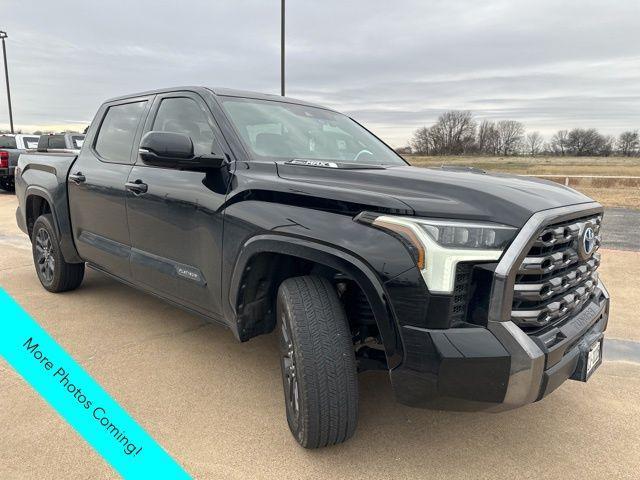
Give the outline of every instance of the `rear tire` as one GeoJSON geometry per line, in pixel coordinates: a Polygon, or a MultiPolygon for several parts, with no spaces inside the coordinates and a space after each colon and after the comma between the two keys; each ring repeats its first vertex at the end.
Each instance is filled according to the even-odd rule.
{"type": "Polygon", "coordinates": [[[38,217],[34,224],[32,235],[32,251],[37,275],[43,287],[51,292],[57,293],[75,289],[81,284],[84,274],[85,263],[67,263],[63,257],[53,224],[52,214],[45,214],[38,217]]]}
{"type": "Polygon", "coordinates": [[[358,390],[356,364],[351,335],[346,317],[333,285],[326,279],[314,276],[304,276],[285,280],[278,289],[277,305],[278,333],[280,338],[281,364],[287,419],[292,434],[303,447],[311,449],[342,443],[351,437],[356,429],[358,413],[358,390]]]}

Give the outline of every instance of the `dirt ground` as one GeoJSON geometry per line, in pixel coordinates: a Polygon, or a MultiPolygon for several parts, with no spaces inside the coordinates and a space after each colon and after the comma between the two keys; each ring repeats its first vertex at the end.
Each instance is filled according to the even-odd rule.
{"type": "MultiPolygon", "coordinates": [[[[505,414],[455,413],[412,409],[395,404],[387,376],[383,373],[367,373],[360,376],[360,421],[355,437],[343,445],[317,451],[306,451],[297,446],[286,426],[276,344],[272,336],[261,337],[239,345],[230,332],[89,270],[80,290],[54,296],[41,288],[35,275],[28,243],[14,225],[15,197],[0,194],[0,287],[9,292],[193,477],[211,479],[375,479],[379,478],[480,479],[568,479],[637,478],[640,471],[640,363],[606,361],[588,383],[568,382],[543,401],[505,414]]],[[[4,361],[0,361],[0,479],[114,478],[117,474],[4,361]]],[[[640,276],[640,253],[605,250],[601,272],[614,300],[607,337],[640,340],[638,280],[640,276]]]]}

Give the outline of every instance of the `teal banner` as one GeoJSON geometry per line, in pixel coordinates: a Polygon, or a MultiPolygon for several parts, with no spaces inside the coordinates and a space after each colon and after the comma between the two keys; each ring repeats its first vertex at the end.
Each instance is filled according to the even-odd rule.
{"type": "Polygon", "coordinates": [[[87,374],[81,366],[4,291],[0,288],[0,310],[2,314],[0,337],[0,354],[79,434],[126,479],[153,478],[187,479],[191,478],[172,457],[113,400],[105,390],[87,374]]]}

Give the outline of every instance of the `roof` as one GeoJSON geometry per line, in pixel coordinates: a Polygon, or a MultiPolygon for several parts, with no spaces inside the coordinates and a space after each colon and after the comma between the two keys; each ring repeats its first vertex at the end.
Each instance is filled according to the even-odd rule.
{"type": "Polygon", "coordinates": [[[152,90],[124,95],[108,99],[104,102],[110,102],[145,96],[180,91],[201,91],[206,90],[217,96],[226,96],[242,98],[249,98],[290,103],[320,108],[327,110],[333,110],[326,107],[302,100],[296,99],[290,97],[271,94],[266,94],[257,92],[240,90],[217,87],[193,86],[178,86],[174,87],[152,90]]]}

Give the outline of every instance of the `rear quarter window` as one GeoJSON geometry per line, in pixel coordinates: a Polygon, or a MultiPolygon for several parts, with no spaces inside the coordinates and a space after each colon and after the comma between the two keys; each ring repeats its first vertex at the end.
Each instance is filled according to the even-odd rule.
{"type": "Polygon", "coordinates": [[[108,108],[104,117],[94,145],[95,151],[103,160],[116,163],[130,163],[131,152],[137,128],[144,112],[146,101],[115,105],[108,108]]]}

